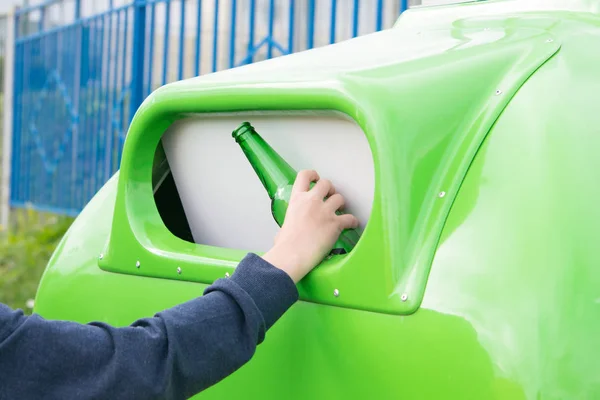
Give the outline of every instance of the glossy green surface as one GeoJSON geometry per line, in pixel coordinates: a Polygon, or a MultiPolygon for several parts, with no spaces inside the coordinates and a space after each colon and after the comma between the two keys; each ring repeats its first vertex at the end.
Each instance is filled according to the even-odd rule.
{"type": "Polygon", "coordinates": [[[209,283],[231,271],[246,252],[189,243],[175,237],[165,227],[154,204],[151,175],[153,157],[161,136],[173,121],[190,113],[254,110],[326,109],[342,112],[353,118],[364,130],[373,153],[375,174],[375,194],[370,218],[358,243],[351,254],[334,257],[324,262],[299,285],[301,298],[313,302],[394,314],[409,314],[416,311],[421,301],[435,248],[451,203],[478,148],[501,111],[526,79],[560,48],[560,44],[547,29],[557,22],[554,18],[539,17],[532,20],[473,20],[409,38],[399,30],[389,30],[337,45],[165,86],[148,97],[133,119],[124,148],[113,225],[100,267],[106,271],[209,283]],[[496,31],[492,33],[484,30],[490,23],[496,31]],[[336,288],[343,294],[338,297],[332,295],[336,288]],[[441,200],[437,194],[443,191],[447,194],[441,200]],[[179,266],[186,273],[176,274],[179,266]],[[503,95],[494,95],[500,87],[503,95]]]}
{"type": "MultiPolygon", "coordinates": [[[[491,18],[477,18],[497,2],[444,8],[449,14],[424,10],[405,15],[408,22],[423,18],[418,33],[411,34],[401,21],[396,29],[326,48],[173,85],[157,91],[142,107],[130,131],[120,175],[107,184],[78,218],[58,248],[42,280],[35,309],[45,317],[80,321],[101,320],[120,326],[201,294],[209,281],[234,265],[243,252],[235,254],[166,239],[145,191],[157,135],[180,113],[230,110],[316,107],[342,110],[359,122],[369,139],[376,164],[376,191],[372,216],[352,257],[340,257],[316,271],[300,287],[304,297],[272,328],[251,362],[198,398],[459,399],[600,399],[600,251],[600,178],[600,111],[600,51],[600,17],[591,14],[570,12],[511,13],[491,18]],[[328,305],[333,285],[341,285],[340,307],[328,305]],[[179,278],[167,256],[188,262],[179,278]],[[111,234],[106,263],[99,268],[97,259],[111,234]],[[130,255],[116,245],[115,238],[132,245],[130,255]],[[139,271],[133,266],[138,253],[144,257],[139,271]],[[410,294],[406,304],[396,299],[404,290],[410,294]],[[353,50],[363,55],[358,59],[349,53],[353,50]],[[469,18],[460,20],[460,8],[469,18]]],[[[571,2],[581,8],[590,2],[571,2]]]]}

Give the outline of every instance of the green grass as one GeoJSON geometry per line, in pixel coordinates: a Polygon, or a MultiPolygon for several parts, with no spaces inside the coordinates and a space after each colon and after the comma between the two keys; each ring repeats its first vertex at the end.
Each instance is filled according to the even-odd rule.
{"type": "Polygon", "coordinates": [[[72,222],[71,218],[39,213],[30,209],[12,210],[13,222],[10,229],[0,234],[0,302],[14,309],[22,309],[27,313],[31,313],[30,302],[34,299],[40,279],[48,261],[60,240],[72,222]]]}

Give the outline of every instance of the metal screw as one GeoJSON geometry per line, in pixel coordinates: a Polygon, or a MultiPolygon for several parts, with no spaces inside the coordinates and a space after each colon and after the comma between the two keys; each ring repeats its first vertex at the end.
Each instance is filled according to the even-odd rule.
{"type": "Polygon", "coordinates": [[[442,191],[437,195],[441,198],[445,197],[446,193],[445,191],[442,191]]]}
{"type": "Polygon", "coordinates": [[[406,302],[408,298],[408,295],[405,293],[404,292],[401,296],[401,300],[404,302],[406,302]]]}
{"type": "Polygon", "coordinates": [[[334,295],[335,297],[339,297],[339,293],[340,294],[338,289],[334,289],[334,295]]]}
{"type": "Polygon", "coordinates": [[[225,274],[226,279],[227,278],[231,277],[230,276],[230,275],[227,271],[225,274]]]}
{"type": "Polygon", "coordinates": [[[502,90],[496,90],[495,95],[496,93],[496,97],[497,96],[503,93],[502,90]]]}
{"type": "Polygon", "coordinates": [[[177,273],[180,274],[182,273],[182,271],[181,267],[178,267],[177,269],[177,273]]]}
{"type": "Polygon", "coordinates": [[[100,254],[99,257],[100,260],[102,260],[104,256],[103,254],[100,254]]]}
{"type": "Polygon", "coordinates": [[[141,264],[140,265],[140,261],[136,261],[136,268],[140,268],[141,264]]]}

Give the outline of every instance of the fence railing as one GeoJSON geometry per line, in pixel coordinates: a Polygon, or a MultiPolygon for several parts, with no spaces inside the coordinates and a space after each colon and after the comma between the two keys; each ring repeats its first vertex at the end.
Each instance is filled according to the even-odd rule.
{"type": "Polygon", "coordinates": [[[12,126],[12,113],[13,109],[11,100],[13,91],[14,49],[14,17],[4,14],[0,16],[0,131],[2,138],[0,142],[2,146],[0,165],[2,166],[2,182],[0,194],[0,222],[2,229],[6,227],[8,222],[8,216],[10,192],[10,155],[12,152],[12,144],[11,140],[13,135],[12,126]]]}
{"type": "Polygon", "coordinates": [[[75,215],[117,169],[128,124],[144,98],[154,89],[165,83],[320,46],[390,27],[407,5],[407,0],[134,0],[121,2],[48,1],[41,5],[17,11],[15,16],[13,112],[12,121],[12,158],[10,166],[10,204],[14,207],[32,206],[42,210],[75,215]],[[91,4],[96,8],[91,12],[87,8],[91,4]]]}

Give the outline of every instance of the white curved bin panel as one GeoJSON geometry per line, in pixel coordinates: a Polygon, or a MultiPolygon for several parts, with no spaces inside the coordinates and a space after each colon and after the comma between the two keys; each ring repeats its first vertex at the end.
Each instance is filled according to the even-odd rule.
{"type": "Polygon", "coordinates": [[[265,251],[270,248],[278,228],[270,212],[270,201],[266,192],[241,149],[231,136],[232,131],[245,121],[249,121],[263,138],[296,170],[307,169],[316,169],[321,177],[330,179],[347,201],[346,210],[358,216],[362,229],[370,216],[374,192],[374,171],[372,155],[366,138],[361,128],[350,117],[334,112],[255,112],[249,113],[215,114],[194,115],[174,123],[163,136],[162,142],[196,243],[252,251],[265,251]]]}

